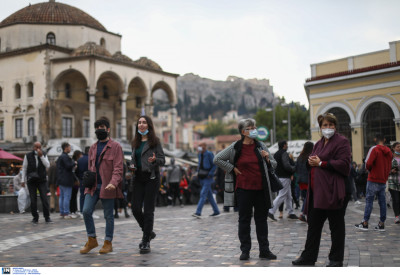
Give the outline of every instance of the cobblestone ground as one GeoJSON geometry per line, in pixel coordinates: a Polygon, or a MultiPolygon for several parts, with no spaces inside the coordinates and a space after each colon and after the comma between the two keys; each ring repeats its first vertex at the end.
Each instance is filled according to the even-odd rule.
{"type": "MultiPolygon", "coordinates": [[[[141,231],[132,216],[129,218],[121,217],[115,220],[115,230],[113,244],[114,252],[102,256],[98,252],[103,242],[105,225],[101,209],[95,212],[102,217],[95,221],[98,235],[99,247],[84,255],[79,254],[79,249],[87,242],[83,219],[63,220],[52,214],[53,224],[45,224],[41,215],[38,226],[31,224],[31,214],[0,214],[0,267],[45,267],[49,266],[86,267],[130,267],[135,266],[150,267],[235,267],[239,266],[276,267],[291,267],[291,261],[298,257],[304,247],[307,225],[300,221],[287,220],[286,215],[276,222],[269,221],[269,233],[270,249],[278,256],[277,260],[270,261],[258,259],[258,245],[256,240],[254,222],[252,226],[252,248],[249,261],[239,261],[239,242],[237,236],[237,212],[223,213],[218,217],[209,217],[212,211],[210,205],[205,205],[202,219],[194,219],[191,215],[196,210],[194,205],[182,207],[157,207],[154,230],[158,235],[151,243],[152,253],[143,255],[139,254],[138,245],[141,238],[141,231]]],[[[346,216],[346,244],[344,266],[383,267],[400,267],[400,240],[399,235],[400,225],[394,224],[393,210],[388,208],[388,218],[386,224],[386,232],[376,232],[371,229],[377,224],[379,217],[379,208],[376,201],[370,223],[370,230],[366,232],[355,231],[354,224],[360,222],[363,216],[364,204],[356,205],[350,201],[346,216]]],[[[319,256],[316,266],[325,266],[330,248],[330,235],[327,221],[323,231],[319,256]]]]}

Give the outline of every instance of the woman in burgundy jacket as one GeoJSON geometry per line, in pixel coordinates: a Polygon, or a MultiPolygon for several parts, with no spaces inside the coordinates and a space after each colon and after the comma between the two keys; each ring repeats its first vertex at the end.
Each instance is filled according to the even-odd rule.
{"type": "Polygon", "coordinates": [[[324,223],[328,218],[332,242],[331,249],[329,255],[329,267],[334,267],[343,266],[345,235],[345,224],[344,220],[345,208],[345,177],[349,176],[351,159],[351,151],[349,141],[343,136],[336,132],[337,120],[333,114],[328,113],[318,116],[318,121],[322,137],[315,145],[308,161],[310,167],[308,192],[304,211],[308,217],[308,227],[307,238],[304,250],[299,258],[292,262],[293,265],[314,265],[318,257],[321,235],[324,223]]]}

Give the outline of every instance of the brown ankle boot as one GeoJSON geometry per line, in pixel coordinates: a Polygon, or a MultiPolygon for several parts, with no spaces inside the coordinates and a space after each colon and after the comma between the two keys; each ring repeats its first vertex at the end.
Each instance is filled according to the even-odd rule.
{"type": "Polygon", "coordinates": [[[88,240],[84,247],[80,250],[81,255],[82,254],[85,254],[92,250],[94,248],[98,246],[98,243],[96,237],[88,237],[88,240]]]}
{"type": "Polygon", "coordinates": [[[103,247],[100,249],[99,253],[101,254],[105,254],[113,251],[112,246],[112,245],[111,241],[105,240],[104,243],[103,247]]]}

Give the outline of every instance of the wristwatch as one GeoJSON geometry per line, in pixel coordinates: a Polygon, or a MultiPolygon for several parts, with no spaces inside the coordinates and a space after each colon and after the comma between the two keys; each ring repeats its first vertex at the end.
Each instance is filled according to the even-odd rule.
{"type": "Polygon", "coordinates": [[[322,163],[322,161],[319,162],[319,167],[321,167],[322,163]]]}

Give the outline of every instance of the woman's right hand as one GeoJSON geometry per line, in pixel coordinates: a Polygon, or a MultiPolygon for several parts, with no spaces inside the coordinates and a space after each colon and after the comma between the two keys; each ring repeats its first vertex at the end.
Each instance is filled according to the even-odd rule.
{"type": "Polygon", "coordinates": [[[239,170],[239,169],[235,167],[234,170],[235,175],[239,175],[242,174],[239,170]]]}

